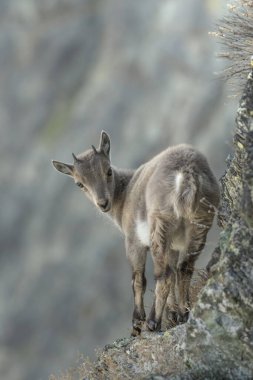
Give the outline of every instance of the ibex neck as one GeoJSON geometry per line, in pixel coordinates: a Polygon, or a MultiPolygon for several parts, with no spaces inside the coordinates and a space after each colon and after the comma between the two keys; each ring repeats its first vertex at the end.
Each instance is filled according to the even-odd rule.
{"type": "Polygon", "coordinates": [[[115,222],[121,227],[122,223],[122,212],[126,196],[128,186],[134,174],[135,170],[121,169],[114,169],[115,188],[112,209],[110,213],[115,222]]]}

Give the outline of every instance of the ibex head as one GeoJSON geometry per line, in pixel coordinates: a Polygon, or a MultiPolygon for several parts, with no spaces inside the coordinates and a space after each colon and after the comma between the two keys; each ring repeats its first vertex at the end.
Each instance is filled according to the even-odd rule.
{"type": "Polygon", "coordinates": [[[72,164],[68,164],[57,161],[52,161],[55,168],[60,172],[67,175],[72,176],[77,186],[81,188],[95,205],[103,212],[107,212],[111,209],[115,186],[114,181],[114,173],[110,163],[110,137],[102,130],[100,140],[99,147],[97,150],[94,146],[76,157],[73,153],[74,163],[72,164]]]}

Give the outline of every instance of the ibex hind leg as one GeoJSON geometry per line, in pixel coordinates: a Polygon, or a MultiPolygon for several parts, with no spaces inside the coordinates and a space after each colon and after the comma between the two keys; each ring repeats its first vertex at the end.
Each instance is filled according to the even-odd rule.
{"type": "Polygon", "coordinates": [[[175,288],[176,272],[175,274],[173,270],[171,277],[170,288],[166,303],[165,315],[166,321],[166,328],[168,329],[173,327],[177,325],[178,315],[178,309],[175,292],[175,288]]]}
{"type": "Polygon", "coordinates": [[[170,285],[170,279],[167,275],[162,278],[157,278],[156,282],[155,295],[153,305],[149,316],[147,321],[147,325],[150,331],[160,331],[161,329],[162,317],[164,308],[169,291],[170,285]]]}
{"type": "Polygon", "coordinates": [[[183,323],[188,320],[189,312],[191,307],[190,302],[190,289],[192,276],[194,271],[195,263],[198,257],[203,249],[205,245],[206,239],[207,234],[210,227],[210,223],[208,226],[201,223],[194,224],[194,221],[191,230],[191,239],[186,252],[184,256],[184,260],[179,260],[177,269],[175,286],[176,290],[177,301],[178,307],[178,323],[183,323]]]}
{"type": "Polygon", "coordinates": [[[194,269],[194,264],[195,260],[193,261],[186,261],[182,263],[177,271],[176,276],[176,280],[175,285],[176,289],[177,303],[178,307],[177,312],[177,323],[183,323],[187,322],[191,306],[190,303],[190,288],[191,280],[194,269]]]}
{"type": "Polygon", "coordinates": [[[170,248],[168,250],[169,265],[172,269],[171,278],[170,290],[169,294],[167,298],[166,307],[166,322],[167,328],[171,328],[177,325],[179,317],[178,318],[179,313],[178,304],[177,290],[178,292],[177,285],[177,268],[179,260],[180,254],[179,250],[175,250],[170,248]]]}
{"type": "Polygon", "coordinates": [[[161,218],[156,217],[152,225],[151,232],[151,253],[153,261],[154,267],[154,273],[156,284],[155,291],[155,295],[153,305],[149,316],[147,322],[148,328],[152,331],[156,331],[161,329],[161,324],[163,312],[169,292],[171,279],[170,280],[171,273],[171,269],[168,263],[168,256],[166,250],[167,245],[168,247],[168,236],[170,236],[170,229],[174,228],[173,224],[168,223],[167,221],[161,218]]]}

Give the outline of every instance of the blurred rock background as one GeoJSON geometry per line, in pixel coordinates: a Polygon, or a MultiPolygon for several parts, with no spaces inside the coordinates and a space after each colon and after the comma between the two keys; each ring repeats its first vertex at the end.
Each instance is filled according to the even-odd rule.
{"type": "MultiPolygon", "coordinates": [[[[169,145],[181,142],[191,143],[206,154],[217,176],[224,172],[236,107],[229,98],[225,83],[213,75],[222,68],[215,55],[219,48],[207,32],[215,29],[215,21],[223,14],[225,4],[218,0],[127,0],[0,0],[0,202],[1,208],[0,231],[0,378],[7,380],[31,380],[48,378],[49,374],[64,370],[73,364],[79,352],[91,356],[95,348],[130,333],[132,298],[130,280],[131,275],[124,253],[123,239],[111,223],[100,215],[67,176],[61,176],[52,168],[51,158],[71,163],[71,152],[79,153],[97,142],[102,128],[110,134],[112,141],[112,161],[118,167],[135,167],[169,145]]],[[[213,229],[206,247],[206,256],[199,265],[204,265],[217,240],[217,232],[213,229]]],[[[152,287],[152,270],[149,262],[150,283],[152,287]]]]}

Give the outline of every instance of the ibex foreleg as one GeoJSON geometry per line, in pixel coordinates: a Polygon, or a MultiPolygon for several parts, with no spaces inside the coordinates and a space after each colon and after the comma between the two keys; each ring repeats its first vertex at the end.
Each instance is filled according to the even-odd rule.
{"type": "Polygon", "coordinates": [[[127,248],[127,256],[130,262],[132,270],[132,286],[134,298],[134,309],[132,319],[132,326],[133,328],[131,336],[138,336],[141,332],[142,325],[146,318],[143,300],[144,295],[146,288],[145,268],[147,249],[142,247],[135,248],[137,247],[133,244],[132,246],[128,241],[127,248]]]}

